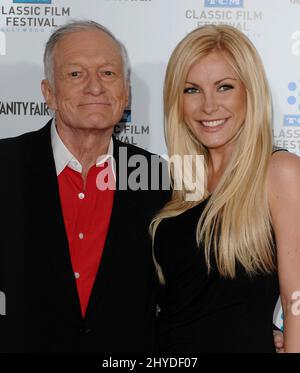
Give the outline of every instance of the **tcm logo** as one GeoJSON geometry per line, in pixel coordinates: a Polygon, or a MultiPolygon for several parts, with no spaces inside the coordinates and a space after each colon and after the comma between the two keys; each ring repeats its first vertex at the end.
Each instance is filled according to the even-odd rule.
{"type": "Polygon", "coordinates": [[[5,33],[0,31],[0,57],[2,54],[2,56],[6,55],[6,37],[5,33]]]}
{"type": "Polygon", "coordinates": [[[5,293],[4,293],[0,291],[0,316],[5,316],[6,314],[6,298],[5,293]]]}
{"type": "Polygon", "coordinates": [[[242,8],[244,5],[244,0],[205,0],[205,7],[211,7],[236,8],[242,8]]]}
{"type": "Polygon", "coordinates": [[[52,4],[52,0],[13,0],[13,3],[20,3],[37,4],[52,4]]]}
{"type": "Polygon", "coordinates": [[[300,127],[300,109],[299,90],[299,86],[296,82],[292,81],[288,83],[288,87],[289,94],[287,98],[287,102],[290,106],[293,111],[299,112],[299,114],[290,114],[284,115],[284,126],[294,126],[300,127]]]}

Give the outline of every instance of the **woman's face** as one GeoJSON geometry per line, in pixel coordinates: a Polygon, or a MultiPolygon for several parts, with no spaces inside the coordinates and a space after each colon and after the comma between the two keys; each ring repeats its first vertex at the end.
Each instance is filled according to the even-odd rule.
{"type": "Polygon", "coordinates": [[[209,150],[212,149],[225,150],[232,146],[233,140],[243,124],[246,113],[246,91],[243,84],[234,70],[221,54],[216,52],[212,52],[192,65],[188,73],[184,88],[183,109],[184,120],[198,140],[202,144],[209,150]]]}

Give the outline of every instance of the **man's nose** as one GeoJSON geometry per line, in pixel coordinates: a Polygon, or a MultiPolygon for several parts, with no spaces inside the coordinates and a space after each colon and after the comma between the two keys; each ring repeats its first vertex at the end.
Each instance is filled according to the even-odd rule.
{"type": "Polygon", "coordinates": [[[100,76],[96,73],[91,73],[88,75],[86,87],[86,92],[94,95],[98,95],[104,92],[104,86],[100,76]]]}

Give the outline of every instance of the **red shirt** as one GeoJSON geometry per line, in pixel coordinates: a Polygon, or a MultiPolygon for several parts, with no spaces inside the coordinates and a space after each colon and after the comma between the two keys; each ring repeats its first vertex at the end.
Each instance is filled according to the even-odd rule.
{"type": "Polygon", "coordinates": [[[85,314],[92,289],[101,259],[109,226],[114,196],[114,190],[109,189],[103,190],[99,190],[96,183],[98,174],[108,166],[106,162],[99,166],[93,166],[88,172],[85,189],[83,189],[83,180],[80,173],[67,167],[59,174],[58,179],[60,196],[63,214],[69,245],[71,260],[78,291],[83,317],[85,314]]]}

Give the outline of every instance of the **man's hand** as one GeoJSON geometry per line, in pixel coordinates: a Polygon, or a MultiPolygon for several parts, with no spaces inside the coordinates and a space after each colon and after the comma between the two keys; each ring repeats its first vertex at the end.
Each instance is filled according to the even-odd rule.
{"type": "Polygon", "coordinates": [[[276,352],[279,353],[284,353],[284,338],[283,333],[279,330],[274,330],[273,332],[274,340],[274,344],[276,348],[276,352]]]}

